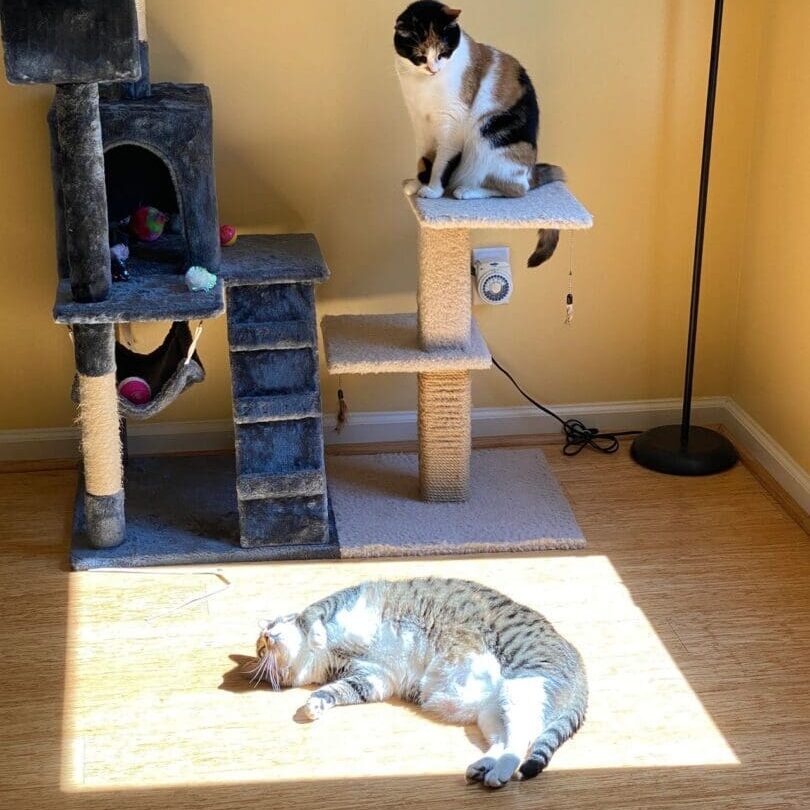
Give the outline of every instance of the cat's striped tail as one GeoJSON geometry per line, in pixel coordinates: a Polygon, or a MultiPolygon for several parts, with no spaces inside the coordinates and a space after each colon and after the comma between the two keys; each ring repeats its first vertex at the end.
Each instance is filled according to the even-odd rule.
{"type": "MultiPolygon", "coordinates": [[[[540,229],[538,233],[538,242],[534,252],[529,258],[527,263],[529,267],[536,267],[548,260],[553,254],[559,241],[559,231],[552,229],[540,229]]],[[[565,181],[565,174],[562,168],[553,164],[537,163],[534,168],[531,184],[532,189],[557,181],[565,181]]]]}
{"type": "Polygon", "coordinates": [[[519,768],[520,778],[527,779],[535,777],[547,766],[554,752],[579,729],[584,721],[587,708],[587,686],[584,674],[581,673],[573,685],[571,698],[565,711],[554,718],[534,742],[529,755],[519,768]]]}

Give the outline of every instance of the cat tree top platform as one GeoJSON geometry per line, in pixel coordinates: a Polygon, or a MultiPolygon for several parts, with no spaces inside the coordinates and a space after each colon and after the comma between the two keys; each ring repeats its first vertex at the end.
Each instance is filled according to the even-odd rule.
{"type": "Polygon", "coordinates": [[[471,324],[470,344],[467,349],[443,348],[426,351],[420,348],[417,329],[417,317],[415,313],[402,314],[325,316],[321,322],[324,339],[327,366],[330,374],[414,373],[418,372],[459,371],[487,369],[491,366],[491,355],[474,319],[471,324]]]}
{"type": "Polygon", "coordinates": [[[409,195],[408,200],[421,227],[439,229],[534,229],[547,228],[564,230],[571,229],[587,229],[592,227],[593,219],[591,215],[562,182],[555,182],[540,187],[519,198],[496,198],[463,200],[447,197],[432,200],[409,195]]]}

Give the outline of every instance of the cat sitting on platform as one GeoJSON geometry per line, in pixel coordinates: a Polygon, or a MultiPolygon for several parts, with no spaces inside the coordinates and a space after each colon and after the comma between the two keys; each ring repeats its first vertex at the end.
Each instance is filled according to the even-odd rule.
{"type": "MultiPolygon", "coordinates": [[[[397,18],[394,36],[397,72],[416,138],[419,157],[417,178],[405,182],[406,193],[434,199],[449,194],[458,199],[478,199],[490,197],[519,197],[544,184],[565,180],[561,167],[536,162],[539,121],[539,108],[534,88],[525,68],[512,56],[476,41],[461,29],[457,20],[461,12],[433,0],[420,0],[409,5],[397,18]]],[[[559,230],[543,229],[527,265],[535,267],[551,258],[559,239],[559,230]]]]}

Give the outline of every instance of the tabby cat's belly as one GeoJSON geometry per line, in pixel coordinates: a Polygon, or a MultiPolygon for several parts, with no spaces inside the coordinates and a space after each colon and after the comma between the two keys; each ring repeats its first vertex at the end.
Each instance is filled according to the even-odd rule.
{"type": "Polygon", "coordinates": [[[478,653],[470,656],[460,663],[438,659],[429,665],[422,679],[422,706],[425,710],[437,713],[446,721],[463,724],[475,722],[483,706],[497,693],[501,678],[500,664],[491,653],[478,653]]]}

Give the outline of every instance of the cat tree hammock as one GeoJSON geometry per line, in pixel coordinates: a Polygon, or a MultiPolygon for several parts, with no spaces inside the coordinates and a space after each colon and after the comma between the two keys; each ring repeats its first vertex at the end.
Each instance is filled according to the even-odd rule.
{"type": "MultiPolygon", "coordinates": [[[[144,0],[0,0],[6,75],[14,84],[55,84],[56,92],[50,115],[58,277],[53,319],[71,329],[76,371],[71,393],[79,408],[83,468],[75,505],[71,558],[73,568],[373,556],[389,553],[376,536],[367,544],[348,528],[342,541],[340,517],[330,507],[324,453],[314,286],[330,275],[313,234],[250,235],[221,250],[213,160],[213,122],[210,92],[201,84],[150,83],[144,0]],[[125,457],[121,440],[127,420],[152,418],[206,375],[188,324],[227,314],[236,455],[181,457],[125,457]],[[155,242],[130,242],[130,281],[112,282],[110,243],[125,217],[144,204],[159,206],[174,226],[155,242]],[[116,325],[149,321],[172,322],[165,339],[155,351],[142,356],[116,341],[116,325]],[[118,382],[131,374],[147,379],[153,392],[150,402],[137,406],[118,395],[118,382]],[[190,292],[182,276],[188,265],[202,265],[218,277],[208,292],[190,292]]],[[[516,200],[459,201],[410,199],[420,227],[418,314],[329,317],[323,322],[330,373],[416,372],[418,376],[421,492],[425,501],[463,502],[470,487],[470,371],[490,367],[491,357],[470,312],[470,230],[476,228],[586,228],[591,217],[560,182],[516,200]]],[[[537,469],[532,467],[526,494],[533,503],[548,498],[548,512],[557,522],[552,547],[578,547],[583,542],[567,505],[555,486],[536,491],[537,469]]]]}
{"type": "Polygon", "coordinates": [[[462,502],[468,499],[470,480],[471,426],[471,371],[491,367],[491,355],[471,313],[470,230],[475,229],[590,229],[593,219],[562,182],[557,182],[539,188],[518,199],[459,200],[443,198],[437,200],[407,197],[419,225],[417,314],[326,316],[322,321],[328,370],[331,374],[412,372],[418,375],[418,398],[419,476],[422,499],[432,502],[462,502]]]}

